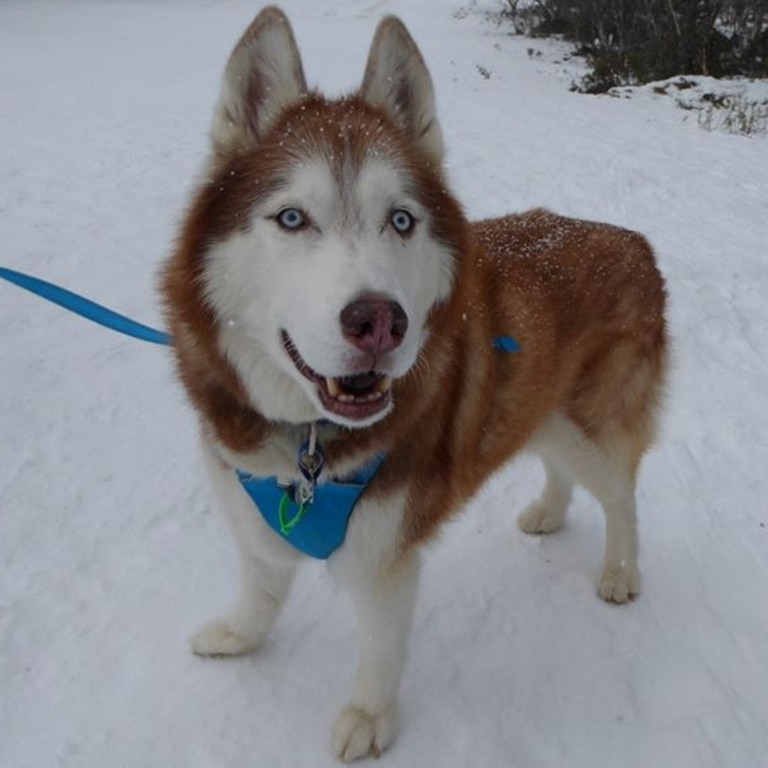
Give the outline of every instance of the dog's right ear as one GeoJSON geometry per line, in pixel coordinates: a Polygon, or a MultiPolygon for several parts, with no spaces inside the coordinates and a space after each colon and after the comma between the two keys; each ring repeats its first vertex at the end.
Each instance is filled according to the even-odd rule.
{"type": "Polygon", "coordinates": [[[288,19],[278,7],[270,6],[261,11],[247,29],[231,53],[224,73],[221,92],[215,111],[211,134],[214,150],[219,154],[227,155],[247,150],[257,145],[281,112],[286,106],[300,99],[307,90],[300,54],[288,19]]]}

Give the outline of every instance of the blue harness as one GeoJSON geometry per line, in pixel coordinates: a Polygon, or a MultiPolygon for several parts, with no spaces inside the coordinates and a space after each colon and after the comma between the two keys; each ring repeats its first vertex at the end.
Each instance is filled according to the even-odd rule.
{"type": "Polygon", "coordinates": [[[240,470],[236,470],[237,477],[267,523],[284,541],[305,554],[318,559],[326,559],[344,542],[349,521],[357,503],[385,459],[385,454],[380,454],[352,475],[341,480],[322,483],[315,486],[313,498],[310,502],[302,504],[297,501],[297,484],[281,485],[276,477],[256,477],[240,470]]]}
{"type": "MultiPolygon", "coordinates": [[[[384,453],[378,456],[352,475],[342,480],[316,483],[322,469],[322,451],[317,452],[320,462],[317,466],[302,463],[307,456],[306,446],[301,447],[299,457],[299,468],[312,487],[309,495],[303,494],[302,481],[281,486],[276,477],[258,478],[240,470],[235,470],[239,481],[270,527],[284,540],[300,551],[315,558],[326,559],[344,542],[349,521],[356,505],[385,459],[384,453]]],[[[0,278],[25,289],[88,319],[124,334],[156,344],[169,345],[173,342],[168,334],[134,321],[80,295],[35,277],[0,266],[0,278]]],[[[512,336],[502,335],[491,338],[491,344],[494,349],[508,353],[519,352],[522,346],[512,336]]],[[[315,451],[308,451],[308,458],[312,459],[315,451]]]]}

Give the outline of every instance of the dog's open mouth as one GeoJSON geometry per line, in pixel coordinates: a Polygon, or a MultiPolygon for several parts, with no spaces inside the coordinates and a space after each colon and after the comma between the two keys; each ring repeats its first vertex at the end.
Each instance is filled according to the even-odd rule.
{"type": "Polygon", "coordinates": [[[391,398],[392,379],[378,371],[373,371],[336,377],[326,377],[313,370],[301,357],[289,335],[283,330],[281,334],[283,346],[299,372],[316,385],[318,394],[324,407],[330,412],[349,419],[362,420],[376,414],[388,406],[391,398]]]}

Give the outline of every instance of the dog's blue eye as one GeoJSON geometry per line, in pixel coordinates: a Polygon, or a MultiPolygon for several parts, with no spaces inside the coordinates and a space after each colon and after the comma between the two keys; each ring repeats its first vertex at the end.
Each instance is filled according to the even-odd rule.
{"type": "Polygon", "coordinates": [[[396,209],[391,213],[390,221],[394,229],[401,235],[407,235],[412,231],[415,225],[416,221],[413,215],[405,209],[396,209]]]}
{"type": "Polygon", "coordinates": [[[281,227],[286,230],[297,230],[302,228],[306,223],[306,218],[304,213],[298,208],[286,208],[279,212],[276,218],[276,220],[281,227]]]}

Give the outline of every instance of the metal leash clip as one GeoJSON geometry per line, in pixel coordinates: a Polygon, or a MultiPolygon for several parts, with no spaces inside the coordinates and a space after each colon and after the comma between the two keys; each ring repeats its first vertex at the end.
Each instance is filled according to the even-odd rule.
{"type": "Polygon", "coordinates": [[[314,422],[310,427],[309,439],[299,448],[298,466],[301,476],[295,490],[296,502],[301,505],[311,504],[314,499],[314,493],[317,481],[324,467],[324,454],[317,444],[317,427],[314,422]]]}

